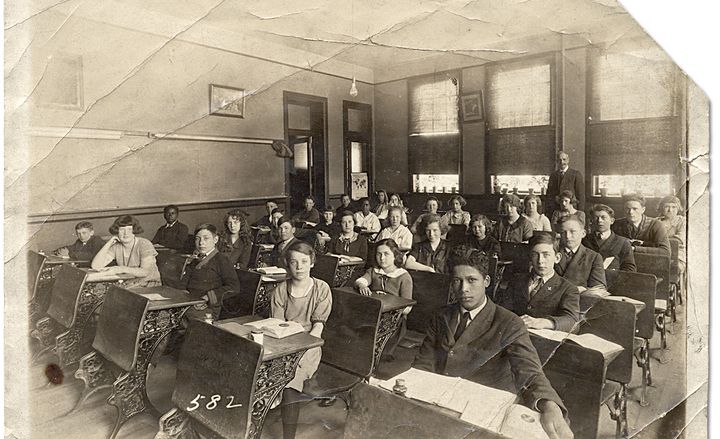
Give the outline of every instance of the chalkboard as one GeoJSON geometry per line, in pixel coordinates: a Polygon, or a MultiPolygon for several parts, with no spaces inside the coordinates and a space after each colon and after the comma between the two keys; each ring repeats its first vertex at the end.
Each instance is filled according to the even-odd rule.
{"type": "Polygon", "coordinates": [[[118,208],[134,208],[175,204],[234,200],[244,198],[276,196],[285,192],[284,160],[276,156],[270,145],[170,140],[159,140],[142,147],[146,140],[139,144],[96,145],[97,140],[87,139],[67,139],[61,143],[64,156],[70,156],[64,161],[64,169],[37,169],[42,173],[48,173],[41,178],[47,184],[37,185],[38,199],[30,200],[32,213],[43,213],[58,207],[49,205],[53,200],[67,200],[61,211],[88,211],[118,208]],[[85,168],[82,163],[94,166],[104,161],[108,161],[113,165],[103,172],[94,171],[85,175],[79,175],[85,168]],[[59,182],[51,174],[58,171],[73,179],[59,188],[59,182]],[[136,152],[127,154],[128,148],[139,148],[136,152]],[[112,160],[124,153],[122,158],[112,160]]]}

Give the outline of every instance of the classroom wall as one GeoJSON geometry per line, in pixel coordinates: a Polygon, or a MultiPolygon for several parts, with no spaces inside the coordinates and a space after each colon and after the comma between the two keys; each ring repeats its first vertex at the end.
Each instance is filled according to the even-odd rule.
{"type": "MultiPolygon", "coordinates": [[[[75,127],[106,130],[279,139],[284,139],[283,90],[328,98],[328,165],[326,171],[329,195],[343,193],[343,154],[342,101],[349,98],[350,80],[295,68],[259,59],[177,40],[164,44],[160,37],[82,20],[70,20],[48,45],[46,53],[83,55],[84,111],[48,107],[31,99],[11,110],[7,116],[11,128],[32,126],[75,127]],[[209,84],[243,88],[247,94],[244,118],[209,116],[209,84]]],[[[10,204],[21,206],[14,213],[21,222],[25,213],[31,214],[28,235],[30,248],[49,248],[66,241],[79,212],[105,230],[105,216],[122,211],[144,215],[147,207],[157,213],[165,203],[178,203],[199,214],[188,219],[189,223],[217,218],[226,205],[250,205],[254,215],[263,200],[248,202],[255,198],[283,197],[285,187],[285,159],[277,157],[269,145],[151,139],[147,137],[123,137],[119,139],[103,139],[100,131],[84,139],[67,138],[27,137],[19,129],[17,141],[10,143],[18,154],[6,175],[13,184],[6,193],[10,204]]],[[[358,81],[358,96],[352,100],[373,105],[373,86],[358,81]]],[[[156,228],[157,219],[148,216],[146,230],[156,228]]],[[[35,70],[31,81],[51,80],[35,70]]],[[[18,79],[18,88],[29,86],[18,79]]]]}
{"type": "MultiPolygon", "coordinates": [[[[486,116],[483,120],[467,122],[462,124],[462,158],[461,189],[464,194],[485,194],[486,186],[485,159],[486,149],[486,138],[485,134],[486,116]]],[[[480,66],[462,70],[461,95],[485,90],[486,71],[485,67],[480,66]]]]}
{"type": "Polygon", "coordinates": [[[408,167],[408,108],[407,81],[401,80],[374,86],[374,120],[373,124],[375,135],[374,148],[375,190],[384,189],[389,192],[407,192],[409,186],[408,167]]]}

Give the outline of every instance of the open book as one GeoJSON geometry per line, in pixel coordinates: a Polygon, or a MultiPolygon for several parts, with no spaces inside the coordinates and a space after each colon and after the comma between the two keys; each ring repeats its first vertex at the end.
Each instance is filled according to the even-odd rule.
{"type": "Polygon", "coordinates": [[[623,347],[615,343],[606,340],[596,335],[587,333],[581,335],[546,329],[529,329],[530,332],[544,338],[554,340],[559,342],[570,341],[586,348],[601,352],[606,361],[609,361],[617,356],[623,349],[623,347]]]}
{"type": "Polygon", "coordinates": [[[388,380],[376,380],[372,378],[370,383],[391,391],[397,379],[404,379],[407,390],[405,396],[421,401],[455,411],[461,414],[461,419],[496,432],[500,432],[508,409],[512,406],[517,398],[513,393],[488,387],[457,377],[450,377],[412,368],[388,380]]]}
{"type": "Polygon", "coordinates": [[[364,260],[361,258],[356,256],[346,255],[332,254],[334,253],[327,253],[328,256],[330,256],[338,258],[343,262],[361,262],[364,260]]]}
{"type": "Polygon", "coordinates": [[[296,322],[290,321],[285,321],[274,318],[265,319],[247,323],[245,325],[262,331],[264,334],[274,338],[280,339],[292,335],[299,333],[304,332],[302,325],[296,322]]]}
{"type": "Polygon", "coordinates": [[[284,275],[288,272],[283,268],[272,266],[268,266],[270,267],[265,267],[257,268],[257,271],[263,274],[270,275],[284,275]]]}

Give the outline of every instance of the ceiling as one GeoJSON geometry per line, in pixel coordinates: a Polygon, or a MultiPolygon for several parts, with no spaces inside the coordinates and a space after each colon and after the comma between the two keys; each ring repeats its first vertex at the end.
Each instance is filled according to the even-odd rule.
{"type": "Polygon", "coordinates": [[[610,44],[619,39],[645,35],[642,30],[617,2],[610,0],[451,0],[444,1],[412,0],[281,0],[277,1],[191,0],[97,0],[66,0],[59,3],[37,2],[32,5],[35,9],[7,8],[5,15],[6,40],[46,13],[63,14],[66,21],[80,19],[211,47],[273,60],[295,66],[323,70],[344,76],[357,76],[366,82],[379,82],[401,76],[408,70],[416,71],[419,64],[435,70],[438,65],[455,68],[588,44],[610,44]]]}

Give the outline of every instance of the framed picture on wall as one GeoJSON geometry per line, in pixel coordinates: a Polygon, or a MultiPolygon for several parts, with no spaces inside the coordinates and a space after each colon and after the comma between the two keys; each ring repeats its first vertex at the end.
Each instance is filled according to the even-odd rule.
{"type": "Polygon", "coordinates": [[[244,118],[245,102],[245,90],[237,88],[210,84],[210,114],[215,115],[234,117],[244,118]]]}
{"type": "Polygon", "coordinates": [[[463,122],[479,121],[483,120],[483,112],[482,91],[477,92],[461,96],[461,113],[463,122]]]}

